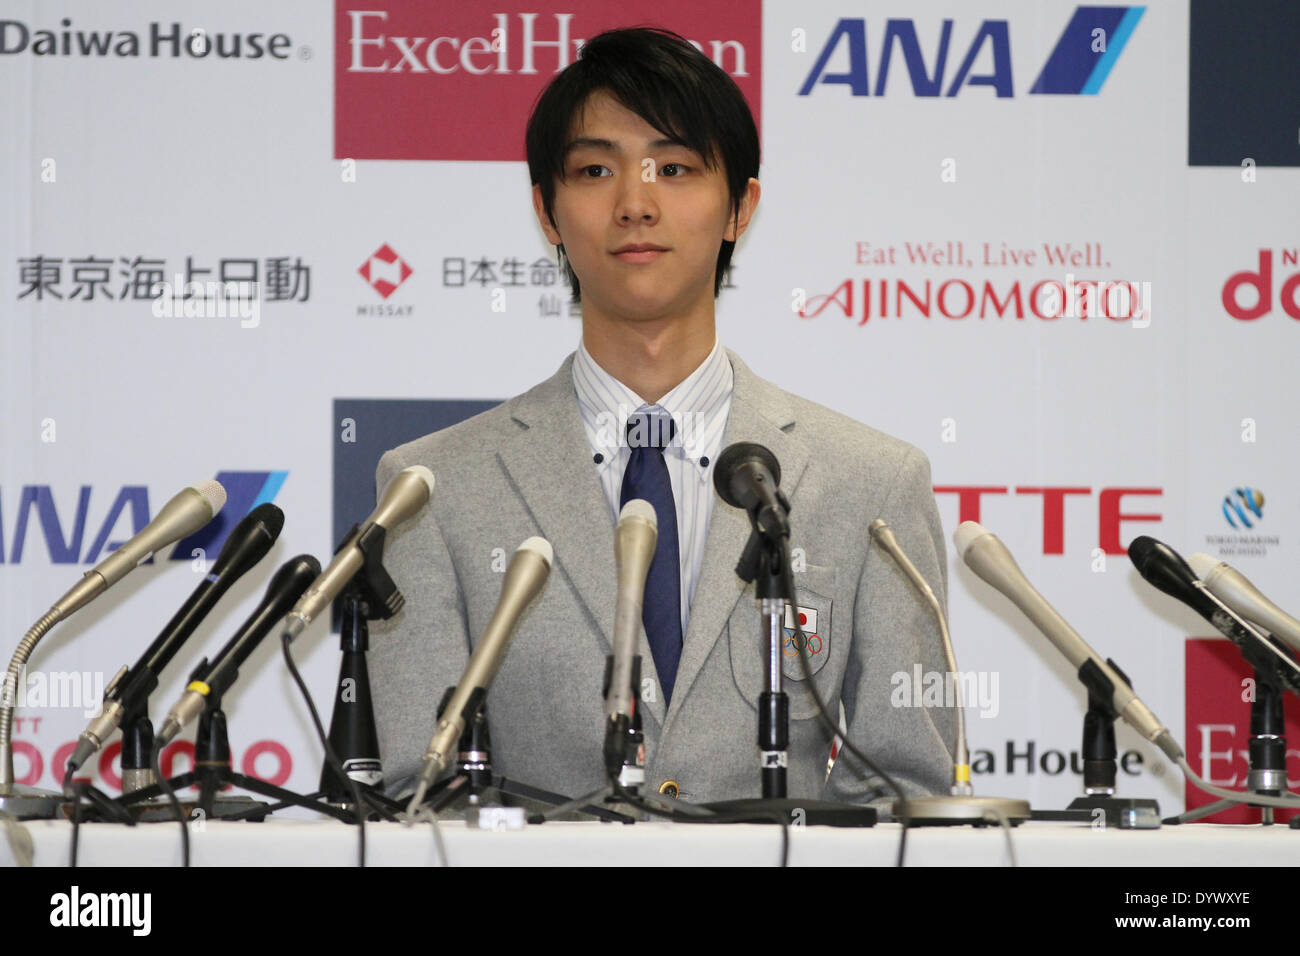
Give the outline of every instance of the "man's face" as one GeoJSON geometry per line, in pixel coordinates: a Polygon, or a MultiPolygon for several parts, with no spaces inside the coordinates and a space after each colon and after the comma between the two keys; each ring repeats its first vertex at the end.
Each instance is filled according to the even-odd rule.
{"type": "Polygon", "coordinates": [[[718,252],[723,238],[734,241],[746,227],[759,191],[754,179],[736,223],[732,224],[729,192],[722,168],[708,169],[699,153],[668,141],[665,135],[602,91],[595,93],[577,114],[563,163],[564,178],[557,183],[552,226],[543,209],[539,187],[534,187],[534,207],[550,242],[562,244],[581,285],[584,316],[590,308],[608,316],[636,321],[671,318],[700,310],[711,303],[718,252]]]}

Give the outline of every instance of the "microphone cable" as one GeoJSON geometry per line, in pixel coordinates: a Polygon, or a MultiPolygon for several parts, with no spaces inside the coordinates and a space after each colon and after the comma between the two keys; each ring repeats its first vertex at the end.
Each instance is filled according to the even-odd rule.
{"type": "Polygon", "coordinates": [[[172,808],[175,818],[181,829],[182,857],[182,865],[185,869],[190,867],[190,847],[188,823],[186,819],[179,799],[162,770],[161,763],[163,745],[159,742],[155,742],[151,749],[151,761],[156,777],[172,808]]]}
{"type": "Polygon", "coordinates": [[[326,759],[332,769],[340,779],[346,781],[353,796],[359,840],[358,857],[358,867],[364,868],[366,864],[366,845],[365,818],[368,811],[362,799],[359,785],[344,769],[327,736],[312,697],[294,662],[291,652],[292,634],[286,629],[281,636],[283,656],[291,675],[306,703],[326,759]]]}
{"type": "Polygon", "coordinates": [[[788,866],[789,846],[789,823],[783,814],[774,810],[769,812],[758,810],[747,812],[718,813],[684,802],[676,801],[681,807],[690,807],[691,810],[658,807],[640,795],[615,786],[613,796],[650,815],[668,819],[680,823],[726,824],[750,822],[758,815],[781,825],[782,842],[779,866],[783,868],[788,866]]]}
{"type": "MultiPolygon", "coordinates": [[[[896,863],[897,868],[904,866],[906,844],[910,818],[907,797],[897,782],[880,768],[857,747],[852,743],[847,734],[847,726],[843,732],[830,716],[826,705],[815,685],[807,655],[808,641],[796,612],[793,616],[796,644],[806,686],[816,705],[817,711],[825,729],[829,731],[832,743],[837,735],[842,741],[842,750],[853,754],[870,772],[883,780],[898,796],[902,828],[896,863]]],[[[782,551],[780,565],[783,587],[792,606],[797,607],[796,590],[792,569],[789,537],[781,537],[782,551]]]]}

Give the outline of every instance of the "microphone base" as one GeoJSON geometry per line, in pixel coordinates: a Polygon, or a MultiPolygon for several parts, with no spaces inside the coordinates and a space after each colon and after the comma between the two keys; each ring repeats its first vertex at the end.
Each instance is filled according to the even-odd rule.
{"type": "MultiPolygon", "coordinates": [[[[1028,801],[1009,798],[970,796],[932,796],[912,798],[907,801],[908,812],[907,823],[908,827],[935,826],[998,826],[1004,817],[1011,826],[1016,826],[1032,817],[1028,801]]],[[[895,801],[890,809],[894,821],[902,822],[899,801],[895,801]]]]}
{"type": "Polygon", "coordinates": [[[59,808],[69,800],[63,794],[22,785],[14,785],[7,794],[0,794],[0,810],[22,820],[39,819],[53,819],[63,816],[59,808]]]}
{"type": "Polygon", "coordinates": [[[854,828],[872,827],[877,823],[879,815],[874,807],[793,798],[745,798],[701,804],[703,808],[736,818],[726,822],[745,823],[776,824],[775,816],[779,815],[792,825],[803,825],[854,828]]]}
{"type": "Polygon", "coordinates": [[[1031,813],[1033,821],[1076,822],[1121,829],[1158,829],[1161,825],[1158,802],[1154,799],[1140,798],[1120,798],[1111,796],[1094,795],[1076,797],[1065,810],[1036,810],[1031,813]]]}

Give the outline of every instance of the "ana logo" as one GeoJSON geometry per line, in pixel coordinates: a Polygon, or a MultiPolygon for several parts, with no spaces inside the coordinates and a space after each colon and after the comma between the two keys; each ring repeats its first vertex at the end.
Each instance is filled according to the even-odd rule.
{"type": "Polygon", "coordinates": [[[387,299],[414,271],[386,242],[360,267],[359,273],[379,294],[382,298],[387,299]]]}
{"type": "MultiPolygon", "coordinates": [[[[950,83],[944,84],[954,20],[944,19],[939,37],[932,37],[925,47],[937,49],[932,63],[927,63],[913,19],[890,19],[885,22],[874,91],[869,86],[866,20],[843,18],[838,21],[798,94],[806,97],[816,84],[840,84],[848,86],[853,96],[885,95],[891,62],[896,51],[901,57],[916,97],[955,97],[964,86],[991,86],[1000,99],[1014,96],[1008,20],[984,20],[975,32],[950,83]],[[827,73],[826,66],[843,44],[848,58],[848,72],[827,73]],[[991,72],[978,74],[971,72],[980,56],[992,57],[991,72]]],[[[1142,15],[1146,7],[1079,6],[1074,13],[1029,92],[1033,94],[1096,95],[1100,91],[1142,15]]]]}
{"type": "Polygon", "coordinates": [[[179,542],[171,555],[171,560],[190,560],[195,550],[202,549],[206,554],[215,555],[220,551],[233,527],[256,506],[273,501],[288,475],[288,471],[250,472],[220,471],[215,477],[227,492],[227,501],[221,512],[210,522],[196,533],[179,542]]]}
{"type": "MultiPolygon", "coordinates": [[[[151,519],[150,489],[142,485],[120,486],[105,512],[95,508],[104,517],[96,519],[98,529],[88,547],[83,547],[92,510],[93,486],[80,486],[74,511],[69,515],[67,497],[61,510],[56,503],[54,489],[48,485],[24,485],[19,494],[16,510],[8,513],[13,523],[9,563],[18,564],[23,561],[29,534],[42,538],[51,564],[94,564],[123,544],[127,538],[141,532],[151,519]],[[130,533],[121,539],[116,538],[119,523],[126,520],[130,533]]],[[[178,544],[170,556],[172,560],[190,560],[198,548],[212,555],[220,550],[233,526],[256,505],[273,500],[287,476],[287,471],[267,472],[220,471],[215,477],[227,491],[227,503],[213,521],[178,544]]],[[[0,563],[4,562],[4,526],[0,523],[0,563]]],[[[7,514],[0,508],[0,518],[7,514]]]]}
{"type": "MultiPolygon", "coordinates": [[[[1224,284],[1221,294],[1221,300],[1224,308],[1233,318],[1246,321],[1257,319],[1272,312],[1274,287],[1273,274],[1273,250],[1261,249],[1258,254],[1258,271],[1243,270],[1231,275],[1224,284]],[[1256,300],[1252,305],[1244,306],[1239,301],[1239,291],[1243,286],[1253,288],[1256,300]]],[[[1300,272],[1296,272],[1284,281],[1278,290],[1278,303],[1286,314],[1292,318],[1300,320],[1300,272]]],[[[1296,266],[1300,261],[1300,249],[1281,249],[1280,263],[1284,266],[1296,266]]]]}
{"type": "Polygon", "coordinates": [[[1249,515],[1254,515],[1256,520],[1262,519],[1262,508],[1265,499],[1263,493],[1256,489],[1238,487],[1223,498],[1222,511],[1229,525],[1234,528],[1243,527],[1249,529],[1254,527],[1249,515]]]}

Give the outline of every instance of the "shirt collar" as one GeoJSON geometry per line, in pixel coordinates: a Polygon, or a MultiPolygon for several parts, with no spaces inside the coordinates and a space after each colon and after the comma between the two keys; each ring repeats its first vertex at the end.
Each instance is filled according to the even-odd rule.
{"type": "MultiPolygon", "coordinates": [[[[661,408],[675,419],[676,436],[665,453],[698,460],[705,457],[711,463],[719,452],[734,386],[734,372],[727,354],[716,337],[710,354],[690,375],[661,398],[652,408],[661,408]]],[[[627,418],[648,404],[638,395],[599,366],[580,341],[573,363],[573,377],[576,394],[594,453],[602,456],[601,468],[611,465],[615,453],[622,447],[627,418]]],[[[707,477],[708,466],[701,469],[701,478],[707,477]]]]}

